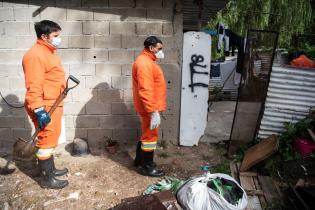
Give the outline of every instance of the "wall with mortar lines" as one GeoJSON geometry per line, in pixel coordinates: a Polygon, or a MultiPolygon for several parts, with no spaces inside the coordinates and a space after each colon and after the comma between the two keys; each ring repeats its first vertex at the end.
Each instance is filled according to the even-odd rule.
{"type": "MultiPolygon", "coordinates": [[[[67,74],[73,74],[81,80],[81,84],[69,94],[66,100],[64,111],[64,115],[66,130],[66,138],[70,141],[75,137],[98,139],[106,135],[118,141],[137,141],[140,135],[139,126],[139,119],[133,110],[131,84],[131,64],[142,49],[144,39],[149,35],[157,35],[163,40],[166,58],[160,63],[164,71],[168,84],[168,109],[163,120],[160,133],[161,139],[173,143],[177,143],[180,99],[180,91],[182,39],[182,21],[181,2],[177,0],[74,0],[70,1],[52,0],[24,0],[16,1],[0,1],[0,91],[10,103],[17,105],[23,104],[25,91],[23,71],[21,65],[22,56],[35,42],[34,22],[47,19],[58,22],[62,28],[62,46],[58,51],[67,74]]],[[[29,138],[33,129],[31,123],[23,109],[14,109],[7,106],[4,101],[0,100],[0,148],[5,149],[10,148],[18,137],[29,138]]]]}

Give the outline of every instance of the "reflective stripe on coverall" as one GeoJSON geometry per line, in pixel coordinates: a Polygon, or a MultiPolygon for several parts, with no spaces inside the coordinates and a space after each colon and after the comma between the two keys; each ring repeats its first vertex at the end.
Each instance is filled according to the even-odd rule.
{"type": "MultiPolygon", "coordinates": [[[[44,107],[46,111],[48,111],[65,87],[65,74],[59,58],[55,53],[56,49],[41,39],[38,39],[36,43],[25,54],[22,61],[25,78],[26,93],[25,98],[25,107],[36,128],[38,127],[37,119],[34,114],[34,109],[41,107],[44,107]]],[[[39,141],[35,145],[38,149],[36,155],[38,159],[44,160],[49,158],[57,145],[59,136],[61,131],[61,120],[63,112],[63,101],[51,116],[51,123],[47,125],[44,129],[39,132],[38,137],[39,141]]]]}
{"type": "Polygon", "coordinates": [[[135,111],[140,114],[141,122],[141,126],[142,134],[140,139],[142,143],[142,147],[141,147],[143,151],[153,151],[156,147],[157,142],[158,138],[158,128],[150,130],[150,124],[151,112],[157,111],[161,112],[166,110],[166,84],[163,73],[159,65],[155,63],[157,57],[147,50],[145,48],[135,61],[132,68],[133,90],[133,96],[135,111]]]}

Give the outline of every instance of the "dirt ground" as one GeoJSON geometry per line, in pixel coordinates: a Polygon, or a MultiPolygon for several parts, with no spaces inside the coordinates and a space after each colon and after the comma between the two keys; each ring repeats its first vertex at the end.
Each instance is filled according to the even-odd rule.
{"type": "MultiPolygon", "coordinates": [[[[64,146],[60,146],[56,154],[56,167],[66,167],[70,170],[70,174],[60,179],[69,179],[70,185],[64,189],[58,190],[41,189],[38,184],[39,178],[36,174],[36,170],[32,169],[32,163],[15,163],[16,169],[13,173],[5,175],[0,175],[0,209],[10,210],[35,209],[43,209],[47,210],[54,209],[107,209],[115,206],[121,202],[121,199],[141,195],[148,185],[153,184],[161,180],[161,178],[152,178],[143,176],[137,173],[136,169],[133,165],[133,159],[135,156],[135,145],[121,145],[118,153],[114,155],[108,154],[101,156],[95,156],[89,155],[82,157],[73,157],[66,151],[64,146]]],[[[155,160],[159,166],[165,170],[167,176],[177,177],[184,180],[192,176],[205,173],[199,169],[201,166],[206,165],[210,166],[210,170],[221,164],[224,159],[223,155],[224,151],[213,144],[205,143],[201,143],[197,147],[181,147],[170,145],[158,148],[156,152],[155,160]]],[[[5,162],[2,158],[0,162],[2,168],[5,162]]]]}

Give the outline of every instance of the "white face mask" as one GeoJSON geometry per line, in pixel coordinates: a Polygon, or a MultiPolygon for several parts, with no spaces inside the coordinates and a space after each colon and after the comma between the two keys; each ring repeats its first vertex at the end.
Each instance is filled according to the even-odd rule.
{"type": "Polygon", "coordinates": [[[156,54],[155,52],[155,56],[159,59],[163,59],[164,58],[164,54],[162,50],[159,50],[156,54]]]}
{"type": "Polygon", "coordinates": [[[51,44],[55,47],[58,48],[56,47],[60,46],[61,42],[61,38],[59,37],[54,37],[52,40],[51,44]]]}

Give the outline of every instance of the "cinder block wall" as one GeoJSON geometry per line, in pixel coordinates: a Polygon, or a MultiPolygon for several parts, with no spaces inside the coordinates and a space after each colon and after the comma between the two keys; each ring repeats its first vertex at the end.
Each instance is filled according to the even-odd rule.
{"type": "MultiPolygon", "coordinates": [[[[168,84],[168,108],[163,119],[160,133],[161,139],[176,144],[178,138],[180,95],[181,62],[182,42],[182,6],[180,0],[74,0],[70,1],[54,0],[21,0],[19,1],[0,1],[0,91],[7,101],[16,105],[23,105],[25,92],[23,71],[21,65],[22,56],[35,42],[34,22],[46,19],[58,22],[62,28],[62,45],[58,52],[61,58],[66,73],[76,76],[82,82],[77,88],[69,93],[64,108],[64,115],[66,131],[66,140],[71,141],[75,136],[95,140],[102,139],[105,135],[119,141],[138,141],[140,134],[138,117],[133,110],[132,98],[131,65],[135,58],[142,51],[144,39],[149,35],[155,35],[160,36],[164,44],[165,59],[161,62],[168,84]]],[[[33,129],[31,123],[24,110],[9,108],[1,98],[0,103],[0,145],[2,149],[10,148],[18,137],[30,138],[33,129]]]]}

